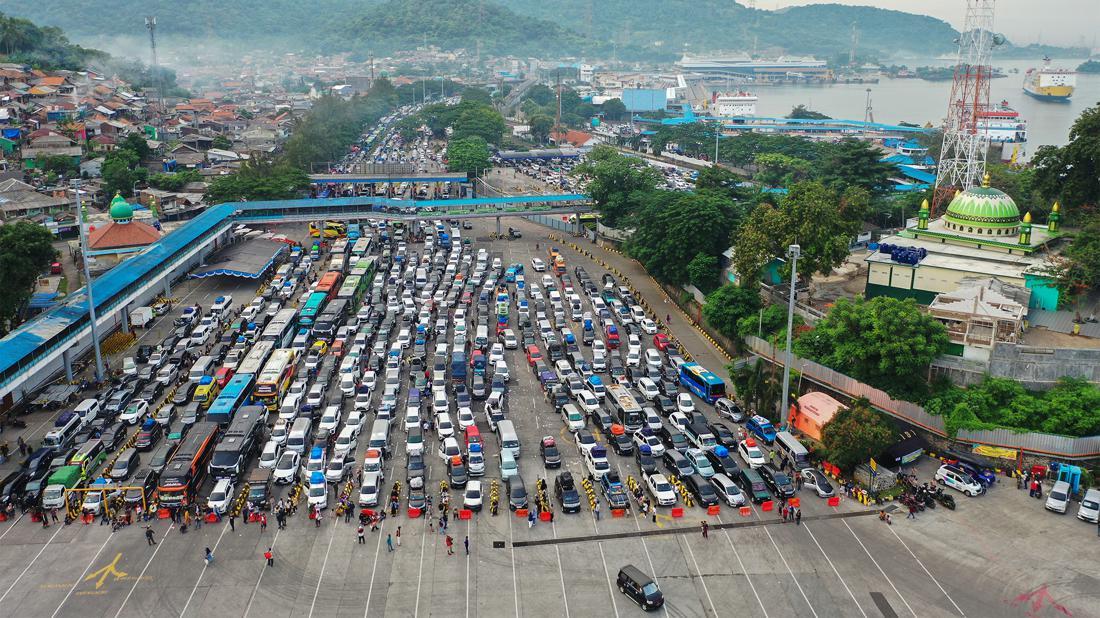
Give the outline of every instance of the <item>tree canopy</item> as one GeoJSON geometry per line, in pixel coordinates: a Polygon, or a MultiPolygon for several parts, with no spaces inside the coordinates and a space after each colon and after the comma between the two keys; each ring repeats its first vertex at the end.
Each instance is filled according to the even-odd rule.
{"type": "Polygon", "coordinates": [[[0,295],[0,330],[4,329],[5,323],[10,320],[14,323],[32,293],[38,277],[55,258],[57,253],[52,244],[54,239],[51,233],[43,226],[27,221],[14,221],[0,227],[0,288],[5,289],[5,294],[0,295]]]}
{"type": "Polygon", "coordinates": [[[642,160],[624,155],[609,146],[597,146],[589,155],[586,161],[574,169],[574,174],[587,176],[591,179],[587,189],[605,223],[610,226],[616,226],[629,221],[633,214],[638,211],[649,193],[653,192],[661,178],[659,173],[642,160]]]}
{"type": "Polygon", "coordinates": [[[236,173],[218,177],[209,184],[203,199],[209,203],[293,199],[309,188],[309,177],[302,169],[283,161],[274,161],[256,158],[245,163],[236,173]]]}
{"type": "Polygon", "coordinates": [[[930,362],[945,351],[948,339],[944,326],[934,318],[922,311],[913,299],[899,300],[887,297],[877,297],[870,300],[841,298],[811,332],[800,335],[794,348],[800,354],[894,395],[911,398],[926,391],[925,375],[930,362]]]}
{"type": "Polygon", "coordinates": [[[1100,434],[1100,389],[1083,379],[1064,377],[1050,390],[1043,392],[1030,392],[1014,379],[987,377],[981,383],[965,388],[951,386],[929,398],[923,405],[928,412],[944,417],[946,430],[952,435],[963,429],[973,430],[999,428],[1028,431],[1034,431],[1078,437],[1100,434]]]}
{"type": "Polygon", "coordinates": [[[851,406],[838,412],[822,429],[822,442],[826,450],[830,462],[845,470],[849,471],[859,464],[867,462],[893,444],[895,440],[895,433],[890,423],[864,400],[858,400],[851,406]]]}
{"type": "Polygon", "coordinates": [[[469,137],[449,140],[447,150],[447,166],[449,171],[479,174],[483,173],[491,167],[490,153],[487,143],[482,137],[474,135],[469,137]]]}
{"type": "Polygon", "coordinates": [[[1040,146],[1032,160],[1035,171],[1035,186],[1043,196],[1049,199],[1059,199],[1069,213],[1095,212],[1100,203],[1100,103],[1083,111],[1071,128],[1068,143],[1063,146],[1040,146]]]}
{"type": "Polygon", "coordinates": [[[722,334],[735,341],[741,339],[738,325],[742,319],[751,318],[755,320],[762,305],[759,293],[756,289],[731,285],[725,285],[708,294],[703,309],[703,315],[708,323],[722,334]]]}
{"type": "Polygon", "coordinates": [[[667,283],[680,284],[689,280],[688,265],[699,253],[715,257],[727,248],[735,225],[734,210],[730,201],[719,193],[709,192],[682,193],[657,191],[647,194],[642,212],[633,218],[635,230],[625,246],[629,254],[639,260],[654,277],[667,283]]]}
{"type": "Polygon", "coordinates": [[[803,104],[797,104],[786,117],[790,119],[830,119],[831,117],[819,112],[809,109],[803,104]]]}

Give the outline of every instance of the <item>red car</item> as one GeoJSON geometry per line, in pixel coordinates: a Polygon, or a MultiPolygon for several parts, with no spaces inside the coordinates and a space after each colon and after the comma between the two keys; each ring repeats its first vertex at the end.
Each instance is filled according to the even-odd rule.
{"type": "Polygon", "coordinates": [[[537,362],[543,358],[538,346],[534,345],[529,345],[526,350],[526,354],[528,362],[530,366],[534,366],[537,362]]]}
{"type": "Polygon", "coordinates": [[[233,370],[227,367],[219,367],[215,372],[214,377],[220,388],[224,388],[234,374],[233,370]]]}
{"type": "Polygon", "coordinates": [[[469,290],[462,293],[461,302],[468,306],[472,304],[472,294],[469,290]]]}
{"type": "Polygon", "coordinates": [[[665,351],[670,343],[670,339],[666,334],[662,333],[658,333],[653,336],[653,345],[660,351],[665,351]]]}
{"type": "Polygon", "coordinates": [[[607,348],[614,350],[618,348],[620,344],[620,336],[617,327],[611,324],[606,327],[607,348]]]}

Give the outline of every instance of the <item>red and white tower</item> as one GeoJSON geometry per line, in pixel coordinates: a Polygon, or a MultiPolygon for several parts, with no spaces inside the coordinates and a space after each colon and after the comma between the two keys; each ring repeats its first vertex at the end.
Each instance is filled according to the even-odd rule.
{"type": "Polygon", "coordinates": [[[1003,36],[993,33],[995,0],[967,0],[966,17],[959,39],[959,49],[946,119],[933,201],[933,213],[938,212],[938,207],[949,202],[956,191],[965,190],[980,183],[985,173],[985,159],[989,143],[987,131],[978,124],[979,112],[989,108],[989,82],[991,78],[991,57],[993,47],[1004,42],[1003,36]]]}

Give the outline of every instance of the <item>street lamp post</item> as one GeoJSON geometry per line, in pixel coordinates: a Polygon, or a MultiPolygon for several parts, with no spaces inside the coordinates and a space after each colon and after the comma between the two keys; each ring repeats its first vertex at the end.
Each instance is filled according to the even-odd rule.
{"type": "Polygon", "coordinates": [[[75,180],[75,188],[76,204],[78,220],[78,226],[85,283],[85,289],[89,310],[90,323],[96,366],[96,380],[101,383],[104,379],[104,368],[98,332],[97,320],[88,257],[87,235],[85,227],[86,223],[82,201],[80,195],[80,180],[75,180]]]}
{"type": "Polygon", "coordinates": [[[715,130],[715,154],[713,163],[716,167],[718,165],[719,155],[719,139],[721,127],[721,123],[716,121],[715,130]]]}
{"type": "Polygon", "coordinates": [[[792,360],[792,339],[793,319],[796,295],[797,269],[797,261],[800,256],[800,247],[797,243],[788,246],[787,257],[791,259],[791,274],[787,321],[786,346],[786,357],[784,366],[783,384],[780,417],[782,426],[786,428],[789,412],[789,399],[790,371],[792,360]]]}

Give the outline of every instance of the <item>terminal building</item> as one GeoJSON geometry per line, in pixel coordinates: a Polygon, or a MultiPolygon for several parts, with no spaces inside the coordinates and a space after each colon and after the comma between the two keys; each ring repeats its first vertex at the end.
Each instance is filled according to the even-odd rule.
{"type": "Polygon", "coordinates": [[[942,217],[932,220],[927,200],[922,207],[916,224],[896,235],[881,239],[877,249],[866,258],[868,267],[865,297],[888,296],[899,298],[913,298],[922,305],[930,305],[938,294],[954,292],[963,286],[964,280],[991,279],[1030,290],[1028,307],[1054,311],[1058,306],[1059,292],[1047,270],[1050,256],[1058,251],[1063,235],[1060,226],[1060,206],[1055,203],[1047,225],[1033,224],[1030,213],[1021,214],[1010,196],[988,185],[988,174],[982,185],[956,194],[942,217]]]}

